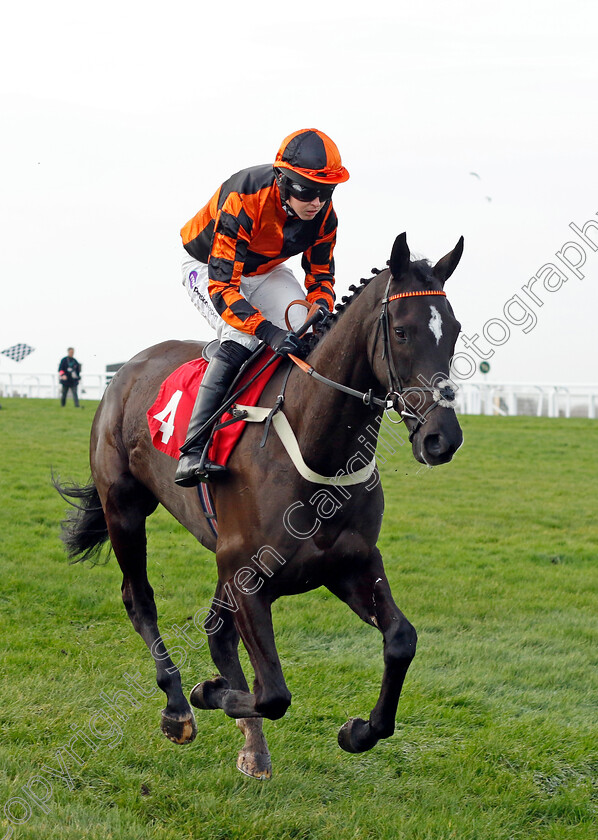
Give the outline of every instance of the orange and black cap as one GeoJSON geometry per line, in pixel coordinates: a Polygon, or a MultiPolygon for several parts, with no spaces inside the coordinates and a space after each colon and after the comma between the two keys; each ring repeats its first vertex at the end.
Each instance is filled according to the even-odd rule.
{"type": "Polygon", "coordinates": [[[274,166],[278,168],[289,170],[308,181],[331,185],[346,182],[349,178],[349,173],[343,166],[338,148],[326,134],[316,129],[302,129],[291,134],[283,140],[277,154],[274,166]]]}

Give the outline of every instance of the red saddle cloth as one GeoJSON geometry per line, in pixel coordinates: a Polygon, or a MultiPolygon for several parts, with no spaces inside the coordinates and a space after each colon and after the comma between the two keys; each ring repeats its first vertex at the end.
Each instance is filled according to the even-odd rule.
{"type": "MultiPolygon", "coordinates": [[[[202,358],[185,363],[177,369],[162,383],[157,399],[147,413],[148,425],[154,447],[176,459],[180,456],[179,450],[185,439],[189,422],[199,387],[208,363],[202,358]]],[[[245,422],[239,421],[216,432],[209,452],[209,459],[225,466],[245,427],[245,422]]],[[[239,400],[242,405],[256,405],[265,386],[282,360],[278,359],[265,371],[240,395],[239,400]]],[[[235,390],[237,390],[254,375],[274,354],[267,347],[243,375],[235,390]]],[[[220,423],[229,419],[232,415],[227,412],[221,417],[220,423]]]]}

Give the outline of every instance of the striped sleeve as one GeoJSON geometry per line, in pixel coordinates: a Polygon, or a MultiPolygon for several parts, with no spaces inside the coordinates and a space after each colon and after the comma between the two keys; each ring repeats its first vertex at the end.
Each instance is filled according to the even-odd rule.
{"type": "Polygon", "coordinates": [[[316,242],[305,251],[302,258],[302,267],[306,274],[305,283],[308,302],[324,304],[330,311],[333,307],[335,299],[334,286],[334,274],[335,270],[333,254],[336,241],[337,223],[337,217],[331,203],[328,211],[322,223],[316,242]]]}
{"type": "Polygon", "coordinates": [[[240,290],[240,284],[253,225],[253,220],[247,211],[241,196],[235,192],[230,192],[215,219],[214,231],[208,265],[208,293],[217,312],[228,324],[245,333],[254,334],[258,326],[265,320],[264,316],[245,299],[240,290]]]}

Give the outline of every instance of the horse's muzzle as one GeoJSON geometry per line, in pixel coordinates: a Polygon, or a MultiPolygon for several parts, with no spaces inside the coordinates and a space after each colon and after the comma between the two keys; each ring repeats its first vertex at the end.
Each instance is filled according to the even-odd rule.
{"type": "Polygon", "coordinates": [[[442,420],[438,421],[439,413],[435,412],[434,422],[423,423],[421,427],[415,435],[412,442],[412,448],[414,456],[419,462],[432,466],[443,464],[450,461],[463,442],[463,434],[453,409],[439,409],[442,413],[442,420]]]}

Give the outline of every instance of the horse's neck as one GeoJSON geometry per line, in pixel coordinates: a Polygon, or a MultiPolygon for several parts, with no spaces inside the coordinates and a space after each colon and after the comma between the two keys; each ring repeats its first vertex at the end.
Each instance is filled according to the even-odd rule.
{"type": "MultiPolygon", "coordinates": [[[[365,406],[361,400],[315,380],[301,371],[296,371],[293,387],[289,389],[285,410],[295,431],[304,458],[311,468],[323,474],[332,475],[340,469],[345,470],[348,459],[362,452],[364,460],[371,460],[371,447],[375,442],[380,414],[365,406]],[[369,448],[363,442],[369,443],[369,448]]],[[[365,307],[357,305],[362,301],[355,301],[325,336],[309,359],[315,370],[324,377],[365,393],[371,388],[380,391],[371,371],[367,350],[367,339],[371,329],[371,312],[364,312],[365,307]]]]}

